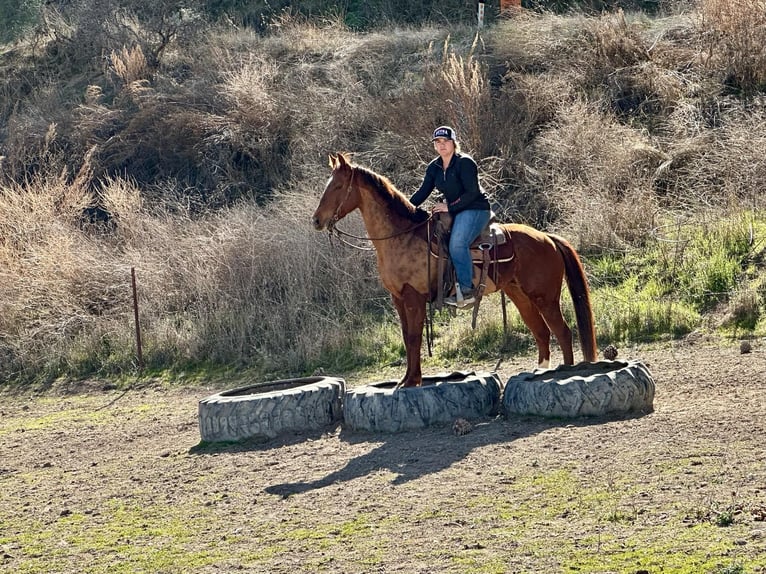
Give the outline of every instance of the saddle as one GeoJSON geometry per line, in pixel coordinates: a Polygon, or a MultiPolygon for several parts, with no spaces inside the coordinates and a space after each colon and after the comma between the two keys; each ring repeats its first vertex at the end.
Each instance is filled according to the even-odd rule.
{"type": "MultiPolygon", "coordinates": [[[[499,262],[497,247],[511,241],[492,213],[488,224],[471,244],[470,249],[474,268],[479,267],[479,279],[473,311],[473,325],[474,329],[480,301],[487,287],[487,280],[492,279],[492,292],[495,289],[497,266],[493,278],[488,278],[488,272],[490,263],[499,262]]],[[[439,213],[434,216],[436,221],[432,228],[429,244],[431,256],[437,258],[437,274],[439,278],[436,296],[432,303],[436,309],[444,308],[444,297],[455,289],[456,278],[448,248],[453,217],[447,213],[439,213]]]]}

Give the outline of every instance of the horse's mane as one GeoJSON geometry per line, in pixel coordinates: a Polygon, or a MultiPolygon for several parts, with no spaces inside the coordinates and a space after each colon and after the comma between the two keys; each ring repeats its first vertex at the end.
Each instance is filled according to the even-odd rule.
{"type": "Polygon", "coordinates": [[[428,212],[421,208],[414,206],[394,185],[388,178],[361,166],[355,165],[354,167],[357,172],[357,177],[361,176],[364,182],[377,192],[377,193],[396,214],[409,220],[418,223],[426,220],[429,216],[428,212]]]}

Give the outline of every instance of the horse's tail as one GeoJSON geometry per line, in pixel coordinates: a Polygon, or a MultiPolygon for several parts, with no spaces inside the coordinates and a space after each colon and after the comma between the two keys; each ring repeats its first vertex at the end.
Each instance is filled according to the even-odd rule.
{"type": "Polygon", "coordinates": [[[553,234],[548,234],[562,255],[565,266],[566,281],[574,306],[580,342],[585,360],[593,362],[597,360],[597,348],[593,313],[591,304],[588,284],[580,258],[571,244],[563,238],[553,234]]]}

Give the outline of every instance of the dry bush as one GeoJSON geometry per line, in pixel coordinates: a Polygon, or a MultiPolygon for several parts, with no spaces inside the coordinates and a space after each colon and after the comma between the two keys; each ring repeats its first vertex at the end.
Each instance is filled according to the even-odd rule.
{"type": "MultiPolygon", "coordinates": [[[[418,62],[401,71],[403,76],[398,87],[389,98],[381,99],[380,127],[374,143],[376,149],[369,150],[374,157],[372,165],[384,166],[388,164],[402,172],[407,172],[408,179],[412,186],[418,186],[422,180],[424,166],[433,159],[434,153],[429,137],[436,126],[449,123],[445,113],[447,94],[428,88],[441,73],[443,47],[449,46],[449,38],[441,31],[431,28],[423,31],[422,44],[397,46],[398,53],[417,50],[418,62]],[[397,160],[386,159],[387,155],[397,160]]],[[[463,138],[461,126],[455,125],[459,138],[463,138]]],[[[390,177],[395,174],[385,173],[390,177]]]]}
{"type": "Polygon", "coordinates": [[[350,327],[381,293],[379,283],[368,281],[374,261],[371,253],[344,249],[334,250],[310,227],[310,216],[315,206],[311,195],[284,195],[264,208],[246,205],[229,208],[202,218],[185,218],[177,213],[171,217],[151,215],[136,210],[128,223],[122,215],[118,227],[121,248],[128,259],[138,261],[142,288],[142,306],[148,347],[161,355],[175,355],[175,360],[208,361],[220,363],[257,365],[263,368],[300,368],[326,348],[345,338],[350,327]]]}
{"type": "MultiPolygon", "coordinates": [[[[314,206],[303,198],[284,196],[264,210],[243,208],[216,218],[217,226],[232,235],[218,255],[219,259],[215,276],[221,287],[209,293],[218,299],[220,293],[226,296],[223,301],[210,301],[211,313],[206,318],[211,329],[234,336],[234,342],[248,346],[241,351],[243,357],[263,363],[300,365],[318,357],[320,351],[345,339],[351,324],[361,324],[362,313],[370,308],[370,300],[383,295],[378,283],[369,281],[375,261],[371,252],[363,252],[341,247],[334,249],[310,228],[309,221],[314,206]],[[240,329],[242,333],[232,333],[231,325],[220,325],[224,316],[240,329]]],[[[353,229],[349,222],[344,222],[345,229],[353,229]]],[[[211,342],[215,338],[205,337],[204,341],[211,342]]],[[[218,352],[229,347],[214,349],[218,352]]]]}
{"type": "Polygon", "coordinates": [[[493,119],[484,125],[483,131],[486,141],[494,142],[494,149],[490,168],[486,159],[482,160],[482,165],[485,169],[483,176],[483,184],[491,193],[496,203],[494,209],[503,220],[524,222],[539,226],[545,224],[544,216],[550,209],[547,199],[540,192],[530,164],[535,161],[529,145],[556,117],[561,103],[575,99],[571,85],[556,77],[547,77],[525,72],[513,72],[506,76],[500,91],[493,99],[493,119]]]}
{"type": "MultiPolygon", "coordinates": [[[[539,133],[545,137],[561,107],[582,105],[583,94],[591,103],[589,107],[601,107],[606,119],[614,114],[630,126],[643,125],[654,133],[666,130],[665,121],[684,98],[692,95],[698,84],[683,74],[687,69],[691,55],[688,51],[674,53],[663,60],[660,56],[668,46],[684,45],[683,38],[689,33],[690,21],[680,16],[661,20],[657,28],[643,20],[631,21],[622,11],[597,18],[587,18],[582,15],[559,16],[548,14],[526,16],[498,24],[489,37],[494,65],[503,60],[510,70],[504,77],[500,92],[493,100],[494,106],[493,118],[485,127],[489,139],[497,144],[495,154],[502,166],[496,194],[510,217],[544,227],[558,211],[554,198],[540,182],[537,154],[542,145],[537,140],[539,133]]],[[[619,190],[633,176],[621,161],[614,166],[605,161],[599,172],[598,181],[589,184],[601,189],[619,190]]],[[[637,160],[642,182],[664,157],[652,145],[627,152],[643,157],[637,160]]],[[[644,140],[646,136],[625,127],[626,140],[644,140]]]]}
{"type": "MultiPolygon", "coordinates": [[[[249,62],[234,58],[221,62],[216,83],[201,87],[198,83],[179,85],[168,81],[160,72],[151,80],[126,76],[124,57],[113,58],[115,74],[120,80],[113,103],[103,103],[103,98],[92,98],[77,109],[75,131],[79,145],[97,145],[98,178],[119,174],[126,175],[148,187],[176,180],[175,191],[186,190],[197,205],[210,207],[229,204],[241,197],[266,197],[284,178],[286,158],[280,156],[285,147],[285,136],[276,129],[281,117],[269,103],[268,91],[262,88],[268,69],[251,58],[249,62]]],[[[89,94],[98,96],[97,91],[89,88],[89,94]]]]}
{"type": "Polygon", "coordinates": [[[100,317],[124,306],[129,290],[119,288],[120,281],[127,287],[127,274],[120,278],[119,266],[107,247],[80,229],[81,212],[90,205],[91,195],[80,186],[67,184],[65,178],[45,178],[39,177],[25,186],[13,185],[0,189],[0,274],[4,283],[3,311],[0,315],[0,330],[4,335],[2,343],[6,360],[0,367],[2,377],[51,376],[74,370],[67,355],[70,345],[100,321],[100,317]]]}
{"type": "Polygon", "coordinates": [[[432,59],[433,44],[444,37],[445,31],[432,25],[408,28],[393,28],[384,32],[372,32],[364,35],[352,48],[345,58],[365,88],[368,95],[376,100],[384,101],[390,98],[395,98],[413,87],[413,84],[422,84],[424,71],[432,59]]]}
{"type": "MultiPolygon", "coordinates": [[[[119,81],[113,105],[102,97],[79,108],[77,130],[80,145],[98,145],[99,176],[125,174],[146,186],[163,187],[172,179],[179,181],[176,190],[194,190],[198,202],[212,206],[228,205],[242,196],[264,201],[288,181],[314,175],[328,153],[354,148],[353,139],[367,142],[380,114],[370,101],[348,54],[363,42],[334,23],[325,27],[286,18],[280,24],[280,35],[263,38],[248,32],[211,35],[206,49],[195,47],[189,59],[168,51],[169,70],[162,68],[149,80],[119,81]],[[178,83],[164,74],[177,74],[185,66],[191,66],[193,80],[178,83]],[[300,162],[291,162],[293,155],[302,158],[300,162]]],[[[117,64],[123,69],[127,53],[114,60],[114,75],[119,78],[117,64]]]]}
{"type": "MultiPolygon", "coordinates": [[[[42,23],[34,44],[25,47],[34,63],[28,70],[24,96],[15,105],[8,120],[8,135],[3,146],[6,157],[4,175],[12,181],[20,182],[37,172],[40,165],[47,165],[53,153],[73,175],[89,149],[100,142],[118,139],[120,127],[126,123],[125,108],[137,106],[148,98],[149,81],[161,63],[161,56],[170,48],[183,45],[196,35],[200,24],[180,9],[186,3],[166,2],[96,0],[87,2],[45,3],[42,23]],[[43,149],[49,126],[56,124],[58,137],[43,149]],[[84,101],[87,109],[76,109],[84,101]]],[[[126,171],[126,165],[113,166],[106,163],[101,170],[98,165],[94,172],[97,176],[112,167],[117,173],[126,171]]],[[[94,162],[99,165],[102,156],[99,151],[94,162]]]]}
{"type": "Polygon", "coordinates": [[[483,65],[474,56],[473,49],[464,56],[460,55],[449,49],[449,44],[445,42],[440,67],[435,70],[428,70],[424,80],[424,91],[444,98],[439,115],[445,120],[441,122],[456,127],[461,142],[475,154],[484,155],[483,127],[490,108],[490,93],[487,87],[486,75],[483,65]]]}
{"type": "MultiPolygon", "coordinates": [[[[479,159],[493,154],[495,150],[494,142],[489,141],[487,129],[493,123],[492,110],[492,95],[488,85],[486,68],[476,53],[480,48],[476,34],[469,29],[457,30],[455,35],[445,37],[438,30],[428,29],[423,31],[427,38],[434,38],[426,45],[420,43],[420,49],[425,51],[420,65],[403,70],[408,76],[394,94],[395,98],[382,102],[380,125],[386,130],[379,133],[368,155],[373,167],[390,165],[399,171],[401,183],[414,191],[421,182],[425,165],[432,160],[435,154],[429,137],[435,127],[446,124],[455,128],[463,150],[479,159]]],[[[385,173],[396,180],[397,174],[385,173]]]]}
{"type": "Polygon", "coordinates": [[[747,97],[766,90],[766,52],[763,48],[766,44],[766,2],[762,0],[743,0],[735,2],[728,0],[701,0],[699,12],[699,28],[701,34],[706,67],[721,78],[722,82],[733,90],[747,97]]]}
{"type": "Polygon", "coordinates": [[[227,203],[243,195],[263,200],[270,196],[273,188],[278,187],[287,179],[290,158],[288,145],[291,122],[288,110],[282,106],[277,94],[277,83],[281,69],[274,60],[256,56],[246,51],[241,53],[228,53],[220,63],[220,77],[216,87],[222,99],[221,111],[207,118],[204,138],[196,144],[201,151],[200,164],[211,176],[227,203]]]}
{"type": "Polygon", "coordinates": [[[58,107],[60,95],[56,88],[40,89],[22,105],[18,105],[6,122],[7,135],[4,140],[2,150],[4,157],[0,179],[8,183],[20,182],[53,173],[57,175],[71,165],[74,159],[66,151],[66,139],[69,132],[69,121],[64,110],[58,107]]]}
{"type": "Polygon", "coordinates": [[[663,71],[652,65],[647,45],[639,24],[629,22],[621,11],[615,14],[611,14],[587,21],[583,29],[580,46],[576,49],[572,68],[581,77],[574,81],[583,86],[592,101],[603,100],[605,105],[618,116],[634,118],[657,116],[661,96],[655,93],[655,84],[662,86],[663,71]]]}
{"type": "Polygon", "coordinates": [[[518,77],[518,72],[539,77],[542,83],[552,82],[563,87],[560,98],[564,100],[583,91],[594,101],[604,101],[605,107],[631,122],[641,121],[652,128],[659,128],[663,118],[669,115],[682,97],[695,94],[700,84],[699,74],[693,67],[698,50],[694,43],[697,36],[692,19],[684,14],[649,20],[620,12],[589,19],[582,15],[531,15],[499,24],[493,30],[490,37],[494,66],[508,66],[510,78],[518,77]]]}
{"type": "Polygon", "coordinates": [[[639,242],[652,227],[651,217],[657,207],[650,185],[653,174],[664,157],[645,136],[616,122],[613,118],[582,102],[562,106],[556,122],[538,136],[531,150],[534,157],[532,177],[556,207],[557,215],[554,227],[566,230],[566,235],[576,241],[580,248],[588,250],[622,246],[626,243],[639,242]]]}
{"type": "MultiPolygon", "coordinates": [[[[540,19],[553,30],[544,36],[544,44],[529,31],[523,38],[528,40],[518,48],[522,55],[509,51],[510,65],[540,73],[533,66],[541,61],[547,62],[545,72],[559,78],[571,87],[569,91],[584,91],[592,101],[603,101],[606,107],[627,120],[634,122],[656,123],[670,111],[684,92],[685,84],[677,72],[653,60],[658,41],[657,34],[646,20],[629,18],[621,11],[596,18],[586,18],[582,16],[552,17],[540,19]],[[524,57],[530,58],[531,62],[525,62],[524,57]]],[[[508,30],[525,29],[523,24],[510,24],[508,30]]]]}
{"type": "Polygon", "coordinates": [[[524,168],[523,150],[541,122],[547,121],[561,96],[554,87],[543,95],[543,80],[538,83],[535,76],[507,78],[499,91],[490,84],[489,71],[480,52],[483,45],[473,32],[456,37],[452,36],[431,45],[419,69],[421,80],[408,82],[406,90],[399,90],[398,97],[387,104],[383,123],[390,129],[376,137],[375,148],[364,154],[365,160],[375,168],[382,166],[390,170],[384,172],[400,182],[407,191],[413,191],[421,184],[424,166],[435,156],[428,136],[436,125],[449,124],[456,128],[463,150],[475,156],[479,165],[483,185],[493,199],[496,211],[503,219],[530,220],[530,214],[539,204],[522,184],[524,168]],[[539,87],[537,91],[526,89],[525,82],[539,87]]]}
{"type": "Polygon", "coordinates": [[[100,60],[102,56],[135,44],[140,46],[149,66],[154,70],[158,67],[165,51],[173,45],[190,43],[203,26],[187,0],[168,0],[160,3],[150,0],[91,0],[86,2],[46,2],[43,11],[44,33],[50,40],[46,47],[51,63],[68,66],[75,70],[89,70],[100,67],[100,60]]]}
{"type": "Polygon", "coordinates": [[[278,105],[284,121],[271,126],[287,138],[282,150],[275,150],[274,158],[284,157],[288,153],[301,159],[291,164],[290,180],[299,181],[307,177],[317,182],[315,172],[326,164],[328,153],[357,149],[375,127],[374,106],[370,106],[364,85],[359,80],[348,57],[364,40],[349,32],[337,21],[326,22],[320,25],[296,19],[285,18],[280,24],[280,34],[264,38],[258,42],[257,49],[270,61],[279,63],[278,81],[274,84],[272,96],[278,105]]]}
{"type": "Polygon", "coordinates": [[[689,131],[686,137],[677,137],[667,143],[665,147],[668,158],[659,168],[654,186],[658,193],[666,202],[691,208],[695,206],[720,207],[730,204],[745,205],[755,208],[763,208],[763,183],[766,179],[766,165],[762,151],[766,145],[766,108],[749,107],[745,109],[737,105],[727,107],[717,107],[715,124],[711,126],[706,118],[707,110],[694,107],[684,109],[676,120],[680,124],[685,125],[689,131]]]}
{"type": "MultiPolygon", "coordinates": [[[[121,372],[135,368],[130,273],[132,266],[136,271],[146,365],[157,368],[201,362],[247,365],[280,370],[304,368],[329,347],[340,346],[362,322],[363,314],[389,307],[377,277],[373,252],[333,247],[311,228],[310,216],[318,199],[306,191],[281,196],[265,209],[246,204],[195,218],[181,205],[154,206],[151,212],[147,209],[139,187],[123,179],[105,180],[100,191],[101,201],[113,215],[113,232],[107,237],[79,224],[79,215],[90,196],[60,181],[38,181],[28,188],[3,188],[0,194],[0,272],[3,282],[0,352],[4,359],[0,377],[24,379],[54,377],[61,373],[121,372]]],[[[342,223],[350,232],[364,234],[359,217],[352,216],[342,223]]]]}
{"type": "Polygon", "coordinates": [[[666,70],[673,71],[683,76],[696,73],[694,69],[699,63],[699,34],[693,17],[688,13],[682,13],[671,16],[653,18],[646,25],[645,37],[652,62],[666,70]]]}
{"type": "Polygon", "coordinates": [[[111,64],[111,69],[124,86],[128,86],[136,82],[149,79],[151,72],[146,58],[140,45],[136,45],[129,49],[124,45],[119,52],[112,50],[109,60],[111,64]]]}
{"type": "Polygon", "coordinates": [[[520,16],[501,21],[486,32],[487,43],[490,48],[490,60],[493,66],[499,66],[503,71],[536,73],[553,73],[568,68],[573,54],[573,49],[578,43],[583,28],[588,20],[584,15],[570,15],[566,16],[549,13],[537,14],[526,10],[520,16]]]}

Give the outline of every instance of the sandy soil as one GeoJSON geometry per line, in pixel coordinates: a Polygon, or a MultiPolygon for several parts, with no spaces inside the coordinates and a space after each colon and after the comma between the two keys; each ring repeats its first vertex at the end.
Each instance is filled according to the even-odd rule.
{"type": "MultiPolygon", "coordinates": [[[[473,432],[457,437],[449,424],[417,432],[381,435],[331,428],[320,434],[286,436],[264,443],[200,447],[196,401],[222,388],[189,387],[169,389],[144,381],[126,393],[95,382],[38,393],[4,394],[0,415],[0,570],[10,572],[505,572],[766,572],[766,351],[757,340],[749,354],[741,354],[739,341],[714,341],[690,337],[686,341],[620,351],[620,358],[640,359],[656,380],[655,411],[645,415],[561,421],[530,417],[473,421],[473,432]]],[[[499,369],[502,380],[532,366],[529,356],[504,361],[499,369]]]]}

